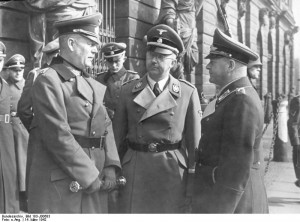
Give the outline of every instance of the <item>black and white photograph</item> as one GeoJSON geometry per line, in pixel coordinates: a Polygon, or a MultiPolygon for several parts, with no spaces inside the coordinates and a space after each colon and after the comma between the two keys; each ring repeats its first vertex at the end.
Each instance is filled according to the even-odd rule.
{"type": "Polygon", "coordinates": [[[300,0],[6,0],[0,0],[0,221],[88,221],[107,220],[111,221],[128,220],[133,221],[164,220],[221,220],[220,215],[232,215],[228,220],[246,220],[245,215],[260,216],[256,219],[273,220],[280,215],[293,216],[300,213],[300,0]]]}

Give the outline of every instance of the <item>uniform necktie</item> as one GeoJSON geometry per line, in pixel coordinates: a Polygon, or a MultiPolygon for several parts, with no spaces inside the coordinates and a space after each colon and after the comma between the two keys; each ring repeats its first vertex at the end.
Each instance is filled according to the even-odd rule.
{"type": "Polygon", "coordinates": [[[158,82],[156,82],[154,86],[153,91],[156,97],[161,93],[161,90],[160,90],[158,82]]]}

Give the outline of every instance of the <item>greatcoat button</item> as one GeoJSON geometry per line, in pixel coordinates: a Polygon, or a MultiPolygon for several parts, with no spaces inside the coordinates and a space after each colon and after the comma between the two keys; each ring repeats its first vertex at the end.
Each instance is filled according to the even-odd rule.
{"type": "Polygon", "coordinates": [[[86,102],[84,106],[87,107],[89,106],[88,101],[87,104],[86,102]]]}
{"type": "Polygon", "coordinates": [[[93,146],[90,148],[93,150],[96,148],[93,146]]]}
{"type": "Polygon", "coordinates": [[[94,130],[92,133],[93,137],[96,133],[94,130]]]}
{"type": "Polygon", "coordinates": [[[171,112],[170,115],[173,116],[174,116],[174,112],[171,112]]]}

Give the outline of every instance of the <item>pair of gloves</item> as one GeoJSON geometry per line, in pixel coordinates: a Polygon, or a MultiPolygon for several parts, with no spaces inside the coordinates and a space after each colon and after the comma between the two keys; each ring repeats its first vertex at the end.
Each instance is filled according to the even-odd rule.
{"type": "Polygon", "coordinates": [[[115,168],[111,166],[112,167],[107,167],[103,169],[103,178],[101,181],[99,177],[96,178],[96,179],[88,188],[84,190],[86,193],[90,194],[100,190],[107,190],[108,192],[112,190],[116,187],[116,177],[115,168]]]}

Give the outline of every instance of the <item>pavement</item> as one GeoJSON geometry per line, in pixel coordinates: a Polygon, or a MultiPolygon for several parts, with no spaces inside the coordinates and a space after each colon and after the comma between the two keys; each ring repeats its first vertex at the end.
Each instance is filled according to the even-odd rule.
{"type": "MultiPolygon", "coordinates": [[[[269,207],[270,214],[300,214],[300,188],[294,184],[296,180],[292,160],[292,146],[288,142],[288,162],[279,162],[271,161],[267,172],[264,178],[268,197],[269,207]]],[[[264,166],[263,168],[264,170],[269,158],[270,148],[272,139],[273,126],[271,122],[264,136],[262,142],[263,146],[264,166]]]]}

